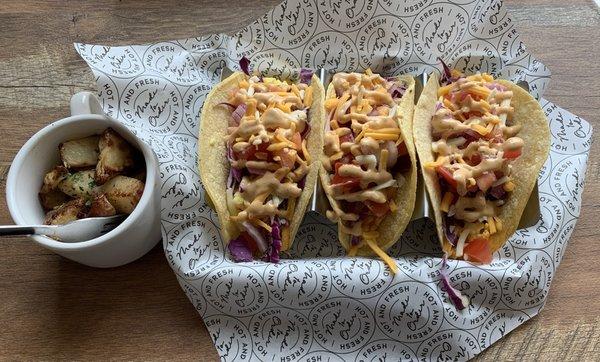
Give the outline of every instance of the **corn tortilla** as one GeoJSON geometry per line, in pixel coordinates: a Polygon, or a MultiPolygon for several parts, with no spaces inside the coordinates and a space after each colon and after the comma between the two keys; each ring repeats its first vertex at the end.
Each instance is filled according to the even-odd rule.
{"type": "MultiPolygon", "coordinates": [[[[515,188],[499,211],[498,217],[502,220],[503,224],[502,230],[490,236],[490,247],[493,252],[499,249],[516,230],[529,197],[533,189],[539,173],[549,153],[550,141],[550,133],[549,126],[544,113],[538,102],[527,92],[515,84],[505,80],[495,80],[513,92],[511,104],[514,108],[513,125],[523,125],[517,136],[523,139],[525,144],[521,156],[513,161],[512,176],[515,188]]],[[[435,107],[439,85],[439,78],[437,74],[432,74],[423,90],[415,109],[414,122],[414,134],[415,144],[426,186],[434,211],[438,236],[444,251],[452,257],[452,245],[445,240],[440,207],[442,198],[441,191],[435,170],[422,166],[427,163],[435,161],[435,156],[432,150],[431,119],[435,112],[435,107]]]]}
{"type": "MultiPolygon", "coordinates": [[[[221,234],[226,244],[240,232],[230,218],[226,202],[226,185],[230,166],[226,155],[227,149],[225,139],[229,120],[231,116],[231,110],[227,107],[219,104],[228,101],[231,91],[238,87],[239,82],[248,77],[242,72],[236,72],[213,88],[207,97],[202,108],[199,138],[199,169],[202,183],[217,212],[221,227],[221,234]]],[[[311,128],[307,138],[307,147],[311,160],[303,191],[296,204],[293,218],[290,222],[290,245],[282,245],[281,251],[289,249],[304,215],[317,180],[318,170],[318,162],[315,162],[322,151],[323,145],[323,136],[324,88],[319,79],[314,74],[310,83],[313,88],[313,101],[308,113],[308,118],[311,128]]]]}
{"type": "MultiPolygon", "coordinates": [[[[413,213],[416,197],[417,174],[416,159],[416,152],[414,146],[412,127],[413,121],[415,85],[414,80],[411,76],[398,76],[397,79],[402,81],[407,85],[407,89],[400,101],[397,119],[409,156],[411,163],[411,169],[403,173],[405,180],[403,184],[398,188],[394,201],[398,207],[396,212],[387,214],[380,224],[378,230],[378,234],[377,245],[385,251],[396,243],[410,221],[413,213]]],[[[342,233],[338,226],[338,238],[343,247],[347,250],[351,248],[349,235],[342,233]]],[[[374,256],[374,252],[367,244],[358,249],[357,255],[366,256],[374,256]]],[[[328,172],[321,163],[320,170],[321,183],[328,186],[329,182],[328,172]]],[[[335,98],[336,96],[333,84],[329,84],[325,99],[335,98]]],[[[330,122],[326,118],[323,122],[330,122]]],[[[322,151],[322,157],[326,157],[322,151]]]]}

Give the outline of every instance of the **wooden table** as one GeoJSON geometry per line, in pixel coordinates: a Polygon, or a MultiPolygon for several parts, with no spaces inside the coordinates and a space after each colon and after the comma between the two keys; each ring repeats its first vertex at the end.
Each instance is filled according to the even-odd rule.
{"type": "MultiPolygon", "coordinates": [[[[106,270],[88,268],[62,258],[22,238],[3,240],[0,244],[0,359],[123,359],[160,360],[168,358],[218,360],[204,325],[178,285],[158,246],[143,258],[127,266],[106,270]]],[[[68,115],[68,98],[77,91],[95,88],[92,75],[73,49],[72,43],[129,44],[175,39],[220,32],[232,32],[263,14],[279,1],[235,0],[214,2],[206,1],[170,6],[167,1],[30,1],[4,0],[0,5],[0,120],[2,142],[0,146],[0,181],[3,185],[9,165],[22,144],[45,124],[68,115]]],[[[600,211],[600,144],[595,142],[589,166],[581,216],[552,287],[547,305],[541,313],[480,355],[482,360],[597,359],[600,351],[600,263],[598,215],[600,211]]],[[[562,1],[556,0],[510,0],[507,4],[529,50],[553,71],[553,80],[545,97],[588,120],[600,130],[600,61],[600,14],[591,0],[562,1]]],[[[0,223],[11,223],[4,197],[0,195],[0,223]]]]}

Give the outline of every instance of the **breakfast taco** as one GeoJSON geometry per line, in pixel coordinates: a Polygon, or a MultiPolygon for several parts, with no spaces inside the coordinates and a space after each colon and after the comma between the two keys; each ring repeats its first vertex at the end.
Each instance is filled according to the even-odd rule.
{"type": "Polygon", "coordinates": [[[279,259],[279,252],[290,248],[312,194],[318,175],[318,157],[322,148],[322,132],[324,88],[318,78],[310,72],[302,70],[299,82],[291,82],[271,77],[262,77],[242,72],[236,72],[217,85],[209,94],[203,106],[199,142],[200,175],[205,189],[217,212],[221,225],[221,233],[235,261],[250,261],[259,258],[276,263],[279,259]]]}
{"type": "Polygon", "coordinates": [[[500,248],[515,231],[541,168],[548,155],[550,143],[550,133],[546,118],[538,102],[527,92],[515,84],[505,80],[498,80],[486,73],[467,76],[455,70],[450,71],[444,64],[445,72],[441,78],[433,74],[424,88],[415,110],[414,125],[414,138],[426,185],[435,215],[437,231],[443,250],[449,257],[483,263],[491,262],[493,252],[500,248]]]}
{"type": "Polygon", "coordinates": [[[396,264],[384,251],[396,243],[410,220],[415,205],[417,175],[416,160],[412,132],[412,121],[414,106],[414,79],[409,76],[385,78],[368,70],[364,73],[336,73],[327,91],[325,103],[325,132],[320,174],[321,183],[330,203],[330,209],[327,213],[328,218],[338,224],[338,238],[350,255],[377,255],[389,264],[392,271],[396,271],[396,264]]]}

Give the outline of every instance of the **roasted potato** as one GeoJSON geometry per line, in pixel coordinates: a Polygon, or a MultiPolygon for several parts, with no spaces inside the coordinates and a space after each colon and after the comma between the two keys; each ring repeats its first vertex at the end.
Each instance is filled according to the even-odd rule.
{"type": "Polygon", "coordinates": [[[100,137],[96,135],[67,141],[59,145],[60,156],[64,166],[70,169],[73,168],[78,168],[91,167],[97,165],[99,154],[99,143],[100,137]]]}
{"type": "Polygon", "coordinates": [[[43,184],[40,193],[46,194],[53,190],[57,189],[59,185],[68,175],[68,171],[65,167],[61,166],[57,166],[47,173],[44,177],[43,184]]]}
{"type": "Polygon", "coordinates": [[[95,177],[95,170],[86,170],[77,172],[70,174],[62,181],[60,183],[58,187],[61,191],[70,196],[75,197],[79,197],[90,198],[92,195],[96,186],[95,177]]]}
{"type": "Polygon", "coordinates": [[[61,191],[57,190],[50,190],[44,193],[40,192],[39,197],[41,204],[45,211],[51,210],[69,201],[70,197],[61,191]]]}
{"type": "Polygon", "coordinates": [[[134,178],[119,175],[109,180],[102,186],[102,190],[105,194],[108,200],[114,207],[118,213],[130,214],[137,205],[142,195],[144,187],[144,183],[134,178]]]}
{"type": "Polygon", "coordinates": [[[86,200],[80,197],[72,200],[51,211],[46,214],[45,223],[48,225],[61,225],[87,216],[87,212],[88,208],[86,205],[86,200]]]}
{"type": "Polygon", "coordinates": [[[116,215],[116,211],[114,207],[110,203],[107,198],[105,194],[100,194],[92,197],[90,209],[88,215],[90,217],[98,217],[111,216],[116,215]]]}
{"type": "Polygon", "coordinates": [[[135,156],[136,150],[123,138],[111,128],[107,128],[102,134],[99,143],[100,152],[95,175],[96,182],[101,185],[117,174],[121,174],[133,166],[135,162],[135,156]]]}

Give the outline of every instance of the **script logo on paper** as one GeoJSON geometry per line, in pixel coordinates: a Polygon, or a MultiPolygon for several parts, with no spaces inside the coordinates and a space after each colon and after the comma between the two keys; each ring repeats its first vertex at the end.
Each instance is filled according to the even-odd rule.
{"type": "Polygon", "coordinates": [[[465,42],[458,46],[453,55],[450,62],[455,68],[466,74],[487,73],[497,76],[501,67],[501,61],[500,56],[496,48],[488,42],[480,39],[473,39],[465,42]]]}
{"type": "Polygon", "coordinates": [[[232,36],[233,40],[234,51],[235,57],[234,61],[238,61],[244,56],[250,58],[252,54],[262,50],[265,43],[265,36],[264,25],[262,21],[257,21],[243,29],[232,36]]]}
{"type": "Polygon", "coordinates": [[[221,47],[224,40],[228,40],[228,37],[221,34],[215,34],[211,35],[180,40],[178,43],[182,45],[185,49],[192,52],[196,52],[200,53],[221,47]]]}
{"type": "Polygon", "coordinates": [[[192,285],[188,283],[183,279],[178,277],[178,281],[188,298],[194,307],[202,317],[206,311],[207,305],[201,293],[192,285]]]}
{"type": "Polygon", "coordinates": [[[356,361],[359,362],[380,361],[381,362],[390,360],[397,361],[413,361],[417,360],[415,353],[407,346],[397,341],[391,340],[378,340],[367,345],[360,350],[356,361]]]}
{"type": "Polygon", "coordinates": [[[575,217],[579,215],[580,211],[581,201],[580,197],[583,191],[584,181],[584,175],[579,171],[585,167],[585,163],[587,159],[587,155],[576,155],[563,160],[556,165],[551,172],[550,184],[553,192],[564,204],[568,212],[575,217]]]}
{"type": "Polygon", "coordinates": [[[134,77],[144,72],[144,68],[139,57],[132,47],[123,46],[121,47],[114,47],[94,45],[78,44],[77,49],[80,54],[90,66],[111,76],[119,78],[127,78],[134,77]]]}
{"type": "Polygon", "coordinates": [[[468,15],[464,9],[458,6],[446,3],[441,4],[432,4],[421,11],[415,18],[411,28],[413,33],[415,54],[423,61],[431,64],[436,62],[437,57],[445,58],[449,54],[451,54],[465,35],[468,15]]]}
{"type": "Polygon", "coordinates": [[[167,164],[160,165],[160,169],[166,171],[165,178],[161,186],[162,193],[161,198],[161,215],[170,214],[174,216],[168,218],[175,221],[180,220],[186,220],[189,219],[181,214],[191,215],[196,213],[196,206],[200,204],[202,200],[201,195],[200,177],[195,170],[179,163],[178,161],[167,164]]]}
{"type": "Polygon", "coordinates": [[[197,83],[200,79],[200,75],[196,66],[194,59],[190,53],[177,43],[162,42],[153,45],[147,48],[143,56],[144,63],[147,68],[165,77],[176,84],[187,85],[197,83]]]}
{"type": "Polygon", "coordinates": [[[325,351],[314,351],[300,358],[298,362],[346,362],[343,358],[334,353],[325,351]]]}
{"type": "Polygon", "coordinates": [[[415,343],[427,339],[440,329],[443,318],[443,305],[438,292],[427,285],[419,282],[408,281],[398,283],[389,288],[379,299],[375,314],[380,329],[391,338],[396,339],[402,342],[415,343]]]}
{"type": "Polygon", "coordinates": [[[118,113],[118,90],[113,80],[109,77],[102,73],[96,73],[96,82],[98,90],[98,95],[102,108],[103,112],[109,116],[116,117],[118,113]]]}
{"type": "Polygon", "coordinates": [[[164,138],[164,143],[174,155],[178,161],[182,162],[187,165],[193,167],[198,164],[197,147],[197,138],[191,135],[178,133],[169,135],[164,138]]]}
{"type": "Polygon", "coordinates": [[[253,317],[250,323],[250,327],[253,339],[254,353],[261,361],[293,361],[305,355],[310,349],[312,341],[312,331],[309,323],[306,317],[302,314],[292,310],[283,308],[270,308],[253,317]]]}
{"type": "Polygon", "coordinates": [[[526,309],[541,306],[545,301],[550,285],[554,270],[554,266],[550,256],[546,252],[538,250],[526,252],[514,266],[507,270],[501,282],[501,286],[503,291],[503,300],[505,304],[514,309],[526,309]]]}
{"type": "Polygon", "coordinates": [[[430,4],[433,0],[407,0],[403,1],[385,0],[380,0],[379,3],[381,7],[391,14],[397,16],[405,17],[409,17],[413,16],[426,6],[430,4]]]}
{"type": "Polygon", "coordinates": [[[560,231],[565,215],[563,205],[556,197],[551,194],[540,192],[539,200],[541,216],[536,225],[530,228],[517,230],[509,239],[509,243],[515,247],[520,248],[543,248],[552,244],[560,231]]]}
{"type": "Polygon", "coordinates": [[[362,1],[354,0],[319,0],[318,4],[319,8],[319,14],[322,20],[331,28],[340,32],[347,32],[359,29],[374,15],[377,5],[375,0],[366,0],[362,1]]]}
{"type": "Polygon", "coordinates": [[[162,78],[154,76],[143,76],[135,79],[130,82],[122,93],[120,108],[123,119],[134,127],[150,131],[154,133],[163,135],[171,133],[175,131],[179,125],[182,112],[182,103],[181,96],[178,89],[170,82],[162,78]]]}
{"type": "Polygon", "coordinates": [[[486,348],[504,336],[518,326],[530,318],[528,315],[521,311],[503,310],[499,310],[489,316],[479,331],[479,344],[482,349],[486,348]]]}
{"type": "Polygon", "coordinates": [[[419,360],[428,361],[465,361],[474,357],[480,350],[476,337],[469,332],[458,330],[447,330],[438,333],[420,345],[417,355],[419,360]]]}
{"type": "Polygon", "coordinates": [[[184,113],[183,122],[188,132],[193,135],[198,135],[198,123],[202,106],[208,93],[209,93],[212,87],[211,84],[199,84],[192,87],[187,90],[183,98],[184,113]]]}
{"type": "Polygon", "coordinates": [[[353,298],[369,298],[380,294],[390,285],[393,279],[389,271],[384,265],[382,261],[378,260],[363,258],[343,258],[329,261],[329,267],[332,272],[333,280],[333,284],[338,291],[343,294],[353,298]]]}
{"type": "Polygon", "coordinates": [[[240,321],[231,317],[223,315],[216,315],[203,320],[209,332],[212,340],[221,359],[227,361],[243,361],[250,360],[252,353],[252,349],[250,333],[244,324],[240,321]]]}
{"type": "Polygon", "coordinates": [[[564,254],[565,249],[571,235],[574,229],[577,219],[576,218],[570,220],[564,224],[558,237],[554,245],[554,260],[556,267],[560,262],[564,254]]]}
{"type": "Polygon", "coordinates": [[[469,30],[473,36],[483,38],[494,38],[500,35],[508,29],[512,22],[506,11],[502,6],[502,1],[498,0],[494,0],[490,1],[479,1],[471,14],[469,25],[469,30]]]}
{"type": "Polygon", "coordinates": [[[181,223],[167,233],[166,238],[165,253],[168,261],[178,274],[187,279],[193,279],[221,264],[224,259],[222,252],[223,244],[217,228],[211,221],[200,216],[199,218],[181,223]]]}
{"type": "MultiPolygon", "coordinates": [[[[490,274],[482,270],[470,267],[456,268],[456,270],[449,274],[450,284],[469,298],[470,302],[467,310],[458,311],[449,299],[446,291],[442,292],[445,302],[445,318],[449,323],[458,328],[465,329],[469,329],[474,328],[482,324],[487,317],[493,312],[501,297],[501,291],[499,282],[490,274]]],[[[439,283],[440,290],[442,290],[442,283],[439,283]]]]}
{"type": "Polygon", "coordinates": [[[253,55],[251,59],[252,67],[260,72],[262,76],[271,76],[283,78],[290,78],[292,75],[292,70],[300,68],[300,63],[293,54],[285,50],[275,48],[262,51],[253,55]]]}
{"type": "Polygon", "coordinates": [[[198,61],[197,66],[201,69],[200,74],[210,82],[219,82],[221,75],[221,70],[227,66],[228,52],[223,49],[216,49],[216,50],[205,52],[200,55],[198,61]]]}
{"type": "Polygon", "coordinates": [[[316,28],[317,20],[317,10],[313,0],[300,0],[292,2],[284,2],[276,7],[263,17],[266,37],[273,45],[283,48],[296,48],[306,43],[314,32],[316,28]]]}
{"type": "Polygon", "coordinates": [[[364,304],[350,298],[331,298],[313,309],[309,317],[311,323],[314,329],[314,337],[323,348],[335,353],[348,353],[357,350],[369,341],[375,329],[371,312],[364,304]]]}
{"type": "Polygon", "coordinates": [[[422,282],[427,282],[438,279],[440,275],[440,266],[442,262],[441,257],[433,257],[421,255],[420,253],[416,254],[405,254],[397,260],[397,265],[399,269],[412,279],[422,282]]]}
{"type": "Polygon", "coordinates": [[[331,274],[327,267],[323,263],[315,261],[302,262],[300,263],[294,261],[268,265],[265,271],[264,278],[269,289],[271,298],[279,304],[297,309],[303,309],[312,307],[320,302],[328,296],[331,288],[331,274]]]}
{"type": "Polygon", "coordinates": [[[340,70],[351,70],[356,69],[358,65],[357,50],[353,40],[346,35],[334,32],[325,32],[312,37],[309,43],[306,44],[303,51],[302,60],[303,66],[315,69],[326,69],[331,71],[340,70]]]}
{"type": "Polygon", "coordinates": [[[235,267],[226,267],[215,269],[209,273],[203,283],[202,289],[206,300],[218,310],[228,315],[239,316],[246,316],[254,314],[262,310],[267,306],[268,300],[268,294],[266,285],[261,276],[256,270],[236,265],[235,267]]]}
{"type": "Polygon", "coordinates": [[[299,228],[294,242],[289,251],[291,258],[300,258],[331,257],[345,255],[345,251],[337,239],[337,235],[334,229],[326,225],[318,223],[310,223],[304,222],[299,228]]]}
{"type": "Polygon", "coordinates": [[[393,74],[395,70],[408,61],[412,52],[412,41],[409,26],[402,20],[394,16],[388,15],[383,15],[372,18],[366,25],[362,26],[357,36],[357,43],[360,56],[361,66],[365,68],[371,68],[376,72],[382,72],[388,74],[393,74]]]}
{"type": "Polygon", "coordinates": [[[586,122],[577,116],[571,114],[564,110],[559,109],[556,105],[548,102],[543,108],[550,122],[550,126],[552,137],[552,150],[558,153],[565,154],[582,153],[591,147],[591,137],[592,133],[590,124],[586,122]]]}

